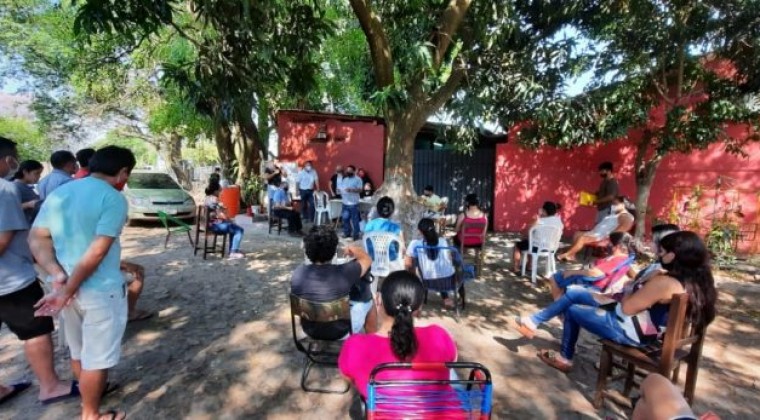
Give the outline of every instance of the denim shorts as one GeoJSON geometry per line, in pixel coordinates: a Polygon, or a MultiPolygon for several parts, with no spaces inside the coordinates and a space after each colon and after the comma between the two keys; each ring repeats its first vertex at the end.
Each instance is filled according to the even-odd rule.
{"type": "Polygon", "coordinates": [[[351,314],[352,332],[355,334],[360,333],[365,323],[366,317],[369,312],[374,304],[374,300],[370,300],[366,302],[350,301],[351,310],[350,308],[351,314]]]}

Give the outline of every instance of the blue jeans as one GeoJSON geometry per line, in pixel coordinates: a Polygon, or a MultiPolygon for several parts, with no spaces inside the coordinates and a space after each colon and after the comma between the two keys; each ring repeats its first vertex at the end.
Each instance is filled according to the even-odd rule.
{"type": "Polygon", "coordinates": [[[366,302],[350,301],[350,307],[351,317],[352,331],[354,334],[361,333],[364,326],[367,315],[372,308],[374,304],[374,300],[370,300],[366,302]]]}
{"type": "Polygon", "coordinates": [[[581,328],[585,329],[591,333],[601,338],[610,340],[626,346],[639,346],[639,343],[629,339],[625,334],[617,319],[614,311],[608,311],[598,307],[579,304],[573,304],[566,310],[562,336],[560,353],[566,360],[571,360],[574,355],[576,345],[581,328]]]}
{"type": "Polygon", "coordinates": [[[594,277],[585,276],[581,275],[572,275],[568,277],[564,277],[563,272],[558,272],[554,274],[553,278],[555,282],[559,288],[565,290],[571,285],[577,285],[591,288],[597,291],[600,290],[593,286],[594,282],[604,279],[604,276],[594,277]]]}
{"type": "Polygon", "coordinates": [[[239,252],[244,230],[243,228],[231,222],[219,222],[211,225],[211,230],[216,233],[223,234],[230,234],[230,252],[239,252]]]}
{"type": "Polygon", "coordinates": [[[352,236],[356,239],[361,235],[360,226],[360,219],[359,205],[345,205],[344,203],[342,211],[343,230],[344,236],[352,236]]]}
{"type": "Polygon", "coordinates": [[[595,307],[600,305],[593,299],[592,294],[593,290],[581,287],[568,287],[565,293],[557,300],[542,310],[530,316],[531,321],[537,326],[565,312],[570,307],[575,304],[585,305],[595,307]]]}
{"type": "Polygon", "coordinates": [[[311,189],[305,190],[300,188],[301,208],[301,215],[303,220],[313,221],[315,214],[315,208],[314,191],[311,189]]]}

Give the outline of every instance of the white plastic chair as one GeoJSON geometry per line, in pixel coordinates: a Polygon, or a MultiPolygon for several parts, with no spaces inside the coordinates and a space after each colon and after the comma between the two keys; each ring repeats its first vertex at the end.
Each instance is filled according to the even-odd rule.
{"type": "MultiPolygon", "coordinates": [[[[556,271],[555,255],[560,243],[562,233],[562,229],[555,226],[547,225],[537,225],[530,229],[529,234],[529,246],[527,251],[523,251],[523,254],[528,254],[531,256],[531,265],[532,269],[531,276],[531,282],[535,284],[537,275],[538,259],[541,257],[547,257],[547,262],[546,267],[550,275],[556,271]]],[[[523,255],[521,275],[525,276],[527,260],[526,255],[523,255]]]]}
{"type": "Polygon", "coordinates": [[[330,212],[328,204],[329,200],[328,194],[323,191],[319,191],[314,193],[315,208],[315,225],[321,225],[323,218],[327,218],[325,223],[329,224],[330,220],[330,212]]]}
{"type": "Polygon", "coordinates": [[[376,277],[386,277],[393,271],[403,270],[403,245],[398,235],[385,232],[368,232],[363,235],[364,248],[369,252],[370,244],[372,249],[372,257],[371,274],[376,277]],[[390,255],[390,246],[395,242],[399,248],[395,259],[391,260],[390,255]]]}

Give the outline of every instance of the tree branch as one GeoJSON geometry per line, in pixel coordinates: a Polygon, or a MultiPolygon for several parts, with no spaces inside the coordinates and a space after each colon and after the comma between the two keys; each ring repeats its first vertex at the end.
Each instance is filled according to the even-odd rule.
{"type": "Polygon", "coordinates": [[[462,64],[460,64],[453,69],[451,74],[445,83],[436,92],[431,95],[430,99],[426,102],[425,107],[432,112],[437,110],[440,108],[449,100],[459,87],[461,83],[466,75],[466,70],[462,64]]]}
{"type": "Polygon", "coordinates": [[[358,19],[366,38],[369,46],[375,74],[376,82],[379,88],[382,89],[394,83],[393,66],[393,60],[389,41],[379,16],[372,10],[367,0],[349,0],[355,15],[358,19]]]}
{"type": "Polygon", "coordinates": [[[440,67],[453,38],[465,16],[472,1],[470,0],[451,0],[442,15],[436,36],[434,55],[434,65],[436,69],[440,67]]]}

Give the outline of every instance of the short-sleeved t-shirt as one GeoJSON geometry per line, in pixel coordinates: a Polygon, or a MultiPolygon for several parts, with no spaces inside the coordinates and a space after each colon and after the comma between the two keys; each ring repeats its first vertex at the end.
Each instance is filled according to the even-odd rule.
{"type": "MultiPolygon", "coordinates": [[[[380,364],[400,361],[392,351],[390,338],[374,334],[352,335],[343,345],[338,360],[338,365],[342,374],[351,379],[356,388],[366,400],[367,394],[367,387],[372,369],[380,364]]],[[[453,362],[457,360],[457,351],[455,342],[445,329],[436,325],[414,328],[418,344],[418,349],[410,362],[414,363],[435,362],[453,362]]],[[[447,369],[429,371],[391,372],[381,373],[377,379],[416,379],[445,380],[449,378],[449,373],[447,369]]]]}
{"type": "Polygon", "coordinates": [[[338,186],[342,199],[343,205],[358,205],[361,197],[359,192],[351,192],[345,191],[349,189],[354,189],[361,190],[363,187],[363,183],[361,178],[355,175],[351,177],[343,177],[339,182],[338,186]]]}
{"type": "MultiPolygon", "coordinates": [[[[430,280],[447,278],[455,274],[455,268],[449,252],[439,252],[435,260],[430,260],[429,257],[424,257],[424,261],[418,261],[423,278],[430,280]]],[[[417,258],[416,248],[427,245],[421,240],[417,239],[412,240],[407,250],[407,256],[413,258],[417,258]]],[[[439,238],[438,247],[447,247],[448,244],[445,238],[439,238]]]]}
{"type": "MultiPolygon", "coordinates": [[[[349,295],[353,287],[361,281],[361,265],[354,260],[344,264],[304,264],[300,266],[293,272],[291,280],[291,293],[301,298],[316,302],[328,302],[349,295]]],[[[305,333],[314,338],[333,340],[343,337],[351,330],[351,322],[342,320],[325,323],[316,323],[301,319],[301,324],[305,333]]]]}
{"type": "MultiPolygon", "coordinates": [[[[401,228],[399,224],[391,220],[384,218],[375,218],[366,223],[364,230],[365,233],[376,232],[385,232],[397,235],[401,234],[401,228]]],[[[394,242],[390,244],[389,253],[390,260],[395,260],[398,258],[399,248],[399,244],[394,242]]],[[[370,257],[374,259],[374,251],[370,243],[367,246],[367,251],[370,257]]]]}
{"type": "Polygon", "coordinates": [[[115,238],[108,252],[92,275],[81,284],[80,289],[98,292],[113,292],[123,286],[124,279],[120,271],[120,260],[121,250],[119,237],[127,218],[128,205],[124,196],[108,183],[96,177],[87,177],[76,182],[68,183],[55,190],[45,201],[34,223],[34,227],[49,229],[52,237],[57,259],[69,276],[98,235],[115,238]]]}
{"type": "Polygon", "coordinates": [[[0,177],[0,232],[15,232],[8,246],[0,256],[0,297],[23,289],[36,280],[36,276],[32,255],[27,241],[29,230],[29,225],[26,217],[21,207],[21,200],[14,184],[0,177]]]}
{"type": "MultiPolygon", "coordinates": [[[[274,176],[267,181],[268,185],[276,187],[280,186],[282,182],[282,177],[281,173],[278,173],[278,174],[274,176]]],[[[266,168],[265,169],[265,174],[269,175],[269,174],[274,174],[276,169],[266,168]]]]}
{"type": "MultiPolygon", "coordinates": [[[[617,180],[613,178],[609,178],[602,181],[596,194],[596,198],[601,198],[606,197],[610,195],[615,196],[619,195],[619,186],[617,180]]],[[[598,210],[603,210],[609,208],[613,204],[610,202],[606,202],[608,203],[598,204],[597,207],[598,210]]]]}
{"type": "MultiPolygon", "coordinates": [[[[20,180],[15,180],[14,184],[20,197],[21,203],[25,203],[36,200],[40,199],[39,195],[35,192],[33,188],[20,180]]],[[[27,221],[31,223],[34,219],[39,209],[40,202],[33,208],[28,208],[23,210],[27,218],[27,221]]]]}
{"type": "Polygon", "coordinates": [[[41,200],[45,200],[51,193],[59,187],[74,180],[71,175],[59,169],[55,169],[49,174],[42,179],[41,179],[37,186],[39,194],[41,200]]]}
{"type": "Polygon", "coordinates": [[[436,213],[440,212],[440,208],[442,203],[442,198],[435,194],[430,195],[432,196],[423,196],[424,206],[430,211],[436,213]]]}

